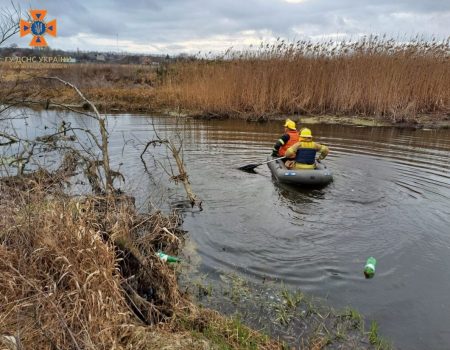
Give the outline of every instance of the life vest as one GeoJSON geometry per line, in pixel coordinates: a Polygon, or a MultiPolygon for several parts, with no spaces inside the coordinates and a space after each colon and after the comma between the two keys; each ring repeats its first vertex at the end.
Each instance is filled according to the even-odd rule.
{"type": "Polygon", "coordinates": [[[315,158],[317,151],[316,152],[316,147],[314,142],[308,142],[302,141],[299,148],[298,149],[296,154],[295,161],[298,163],[312,165],[315,163],[315,158]]]}
{"type": "Polygon", "coordinates": [[[285,144],[281,146],[278,152],[279,156],[284,156],[286,152],[287,149],[292,146],[299,141],[299,136],[298,131],[294,130],[290,130],[286,133],[289,135],[289,139],[285,144]]]}

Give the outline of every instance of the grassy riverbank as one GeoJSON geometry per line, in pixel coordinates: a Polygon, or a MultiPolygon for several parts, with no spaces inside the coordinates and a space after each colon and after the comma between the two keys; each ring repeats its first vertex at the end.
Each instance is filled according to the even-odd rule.
{"type": "Polygon", "coordinates": [[[61,183],[42,171],[29,176],[1,179],[0,186],[2,216],[0,223],[0,344],[7,348],[60,349],[151,349],[155,348],[188,349],[256,348],[261,349],[280,349],[281,344],[231,318],[226,318],[215,312],[197,307],[178,288],[176,267],[163,262],[154,255],[159,248],[173,255],[178,254],[183,238],[176,216],[166,217],[157,212],[150,214],[138,214],[128,196],[70,198],[60,191],[61,183]]]}
{"type": "Polygon", "coordinates": [[[224,314],[233,315],[252,327],[256,329],[262,329],[283,341],[287,348],[304,349],[393,349],[392,345],[378,334],[378,326],[376,322],[366,323],[363,316],[357,311],[349,307],[344,309],[338,310],[329,307],[325,301],[304,293],[299,289],[295,290],[289,289],[280,282],[266,280],[261,283],[250,282],[233,273],[222,272],[219,279],[214,279],[194,273],[187,282],[191,294],[195,297],[198,304],[218,310],[224,314]]]}
{"type": "Polygon", "coordinates": [[[243,52],[229,52],[221,57],[185,60],[156,68],[133,65],[70,65],[60,69],[48,69],[45,64],[36,64],[22,68],[17,64],[1,64],[2,95],[13,95],[20,90],[25,91],[28,101],[45,100],[46,106],[62,103],[79,106],[79,101],[73,91],[44,80],[28,80],[30,76],[56,75],[77,85],[93,100],[102,111],[145,112],[181,111],[186,114],[209,118],[243,118],[262,121],[288,115],[307,116],[333,116],[327,119],[346,120],[367,120],[381,123],[443,125],[449,124],[450,112],[450,79],[449,40],[426,42],[414,39],[404,43],[373,37],[353,43],[333,43],[316,44],[309,42],[286,43],[281,41],[271,45],[265,45],[243,52]]]}

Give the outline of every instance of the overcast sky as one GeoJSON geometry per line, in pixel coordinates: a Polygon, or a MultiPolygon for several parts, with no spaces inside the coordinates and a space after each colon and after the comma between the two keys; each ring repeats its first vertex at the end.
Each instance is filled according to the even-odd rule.
{"type": "MultiPolygon", "coordinates": [[[[240,48],[281,37],[288,40],[310,38],[314,40],[349,37],[354,38],[367,34],[387,34],[399,39],[410,38],[418,33],[429,37],[433,34],[441,38],[450,36],[450,0],[220,0],[129,0],[88,0],[50,0],[32,1],[20,0],[22,9],[47,9],[47,20],[57,19],[58,38],[48,37],[47,41],[50,47],[71,50],[122,51],[161,54],[208,52],[219,52],[231,47],[240,48]]],[[[31,36],[20,38],[18,34],[7,43],[16,43],[22,47],[28,46],[31,36]]],[[[0,0],[1,8],[10,7],[10,0],[0,0]]]]}

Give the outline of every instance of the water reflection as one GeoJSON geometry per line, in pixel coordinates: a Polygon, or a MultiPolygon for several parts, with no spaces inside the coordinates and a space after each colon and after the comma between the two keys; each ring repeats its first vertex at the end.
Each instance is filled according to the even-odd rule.
{"type": "Polygon", "coordinates": [[[299,205],[303,204],[312,203],[316,200],[325,199],[325,191],[323,190],[326,186],[321,187],[323,188],[311,187],[303,187],[295,186],[287,184],[280,183],[274,178],[272,178],[273,183],[279,195],[280,195],[289,203],[293,205],[299,205]]]}

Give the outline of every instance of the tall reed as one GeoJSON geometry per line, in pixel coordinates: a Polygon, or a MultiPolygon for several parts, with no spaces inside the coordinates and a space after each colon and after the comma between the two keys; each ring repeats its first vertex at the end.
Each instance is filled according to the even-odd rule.
{"type": "Polygon", "coordinates": [[[386,117],[394,121],[412,119],[421,114],[444,114],[450,112],[450,39],[425,41],[418,37],[403,43],[383,37],[372,36],[355,42],[335,42],[315,43],[308,41],[287,42],[278,40],[275,44],[263,44],[245,51],[230,51],[219,57],[180,62],[171,66],[159,91],[167,104],[180,106],[187,109],[228,115],[251,114],[336,114],[386,117]]]}

